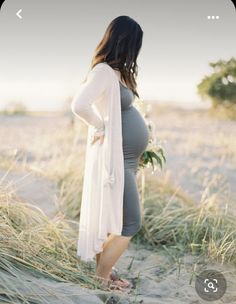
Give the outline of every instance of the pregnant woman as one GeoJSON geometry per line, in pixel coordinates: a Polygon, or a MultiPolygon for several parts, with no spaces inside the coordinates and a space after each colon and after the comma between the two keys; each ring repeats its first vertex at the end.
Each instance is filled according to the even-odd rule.
{"type": "MultiPolygon", "coordinates": [[[[135,96],[139,97],[136,88],[137,65],[136,60],[142,44],[143,31],[138,23],[128,16],[119,16],[112,21],[108,27],[101,42],[98,44],[93,61],[93,66],[98,65],[105,67],[111,70],[119,84],[119,89],[120,103],[119,108],[121,113],[114,113],[121,116],[122,138],[122,144],[124,171],[123,204],[123,224],[121,235],[117,235],[108,233],[107,238],[102,247],[102,251],[96,254],[96,263],[97,261],[96,274],[105,286],[112,288],[123,290],[132,286],[131,282],[116,275],[114,271],[114,265],[122,254],[127,248],[130,240],[141,229],[141,210],[136,178],[139,161],[148,144],[149,138],[149,132],[145,122],[142,116],[134,106],[133,103],[135,96]]],[[[89,125],[93,125],[95,131],[91,141],[91,145],[103,145],[106,138],[106,132],[104,122],[101,118],[102,114],[102,106],[100,116],[87,103],[86,105],[83,88],[78,97],[73,99],[72,106],[72,111],[89,125]]],[[[101,93],[106,84],[102,77],[97,77],[92,91],[92,80],[90,80],[91,86],[87,85],[87,94],[89,97],[93,96],[95,89],[101,93]]],[[[115,128],[115,121],[110,123],[115,128]]],[[[80,217],[80,222],[84,219],[80,217]]],[[[99,101],[97,105],[99,108],[99,101]]]]}

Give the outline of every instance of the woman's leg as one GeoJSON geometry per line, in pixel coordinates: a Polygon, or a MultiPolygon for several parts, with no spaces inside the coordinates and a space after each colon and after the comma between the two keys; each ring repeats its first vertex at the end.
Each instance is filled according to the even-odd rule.
{"type": "Polygon", "coordinates": [[[97,255],[97,264],[96,275],[104,278],[105,279],[109,279],[112,268],[115,264],[119,258],[128,246],[130,239],[138,232],[141,227],[141,223],[140,206],[139,197],[135,175],[133,169],[125,169],[125,183],[124,187],[123,208],[123,227],[122,231],[121,236],[115,235],[110,235],[104,243],[103,246],[103,251],[97,255]]]}
{"type": "MultiPolygon", "coordinates": [[[[101,252],[97,254],[96,255],[96,267],[97,269],[100,260],[101,252]]],[[[112,234],[108,233],[108,236],[106,241],[104,242],[102,248],[103,246],[103,250],[104,249],[107,243],[107,241],[108,243],[110,239],[110,235],[112,234]]]]}
{"type": "Polygon", "coordinates": [[[105,279],[109,279],[110,273],[112,268],[115,264],[124,251],[127,249],[129,242],[132,237],[133,236],[124,236],[110,235],[109,237],[104,244],[103,249],[103,250],[99,255],[98,260],[99,260],[96,271],[96,275],[105,279]]]}
{"type": "Polygon", "coordinates": [[[123,209],[123,227],[122,232],[120,236],[116,235],[110,235],[104,243],[102,252],[96,255],[97,262],[96,275],[103,278],[108,281],[112,268],[115,264],[119,258],[128,246],[129,242],[134,235],[138,232],[141,227],[141,223],[140,206],[139,197],[136,179],[134,170],[129,168],[125,170],[125,182],[124,186],[123,209]]]}

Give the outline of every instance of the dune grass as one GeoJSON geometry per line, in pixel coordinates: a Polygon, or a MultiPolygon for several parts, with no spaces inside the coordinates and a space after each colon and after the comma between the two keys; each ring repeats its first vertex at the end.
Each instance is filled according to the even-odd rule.
{"type": "MultiPolygon", "coordinates": [[[[41,145],[35,162],[26,165],[33,173],[43,175],[56,181],[60,190],[59,201],[62,211],[51,220],[38,208],[29,204],[23,204],[12,191],[7,190],[0,186],[0,288],[11,293],[8,287],[9,283],[4,275],[6,273],[18,276],[20,270],[61,282],[73,282],[91,289],[97,288],[99,284],[94,280],[93,270],[90,265],[80,262],[76,254],[76,244],[78,228],[82,188],[84,155],[85,144],[81,129],[77,129],[77,133],[75,137],[75,130],[68,129],[56,134],[47,134],[48,138],[41,145]],[[47,156],[44,168],[40,165],[46,152],[47,156]]],[[[231,263],[236,264],[236,231],[235,216],[232,212],[232,208],[223,202],[220,189],[216,192],[197,203],[192,201],[184,192],[178,189],[168,181],[147,174],[145,187],[143,211],[143,224],[142,228],[132,241],[150,247],[154,252],[164,248],[176,256],[186,253],[203,256],[221,263],[231,263]]],[[[19,291],[14,292],[20,297],[19,291]]]]}
{"type": "Polygon", "coordinates": [[[12,191],[10,196],[1,186],[0,191],[0,244],[0,269],[6,270],[10,267],[13,268],[18,265],[34,273],[63,282],[71,282],[78,283],[83,287],[94,288],[98,286],[90,269],[91,265],[84,263],[77,258],[76,253],[76,243],[78,230],[77,223],[69,220],[65,220],[62,213],[58,213],[53,219],[49,219],[41,210],[34,205],[23,203],[15,196],[12,191]]]}
{"type": "MultiPolygon", "coordinates": [[[[228,262],[236,263],[236,226],[233,214],[228,208],[231,210],[227,204],[224,205],[220,189],[218,189],[218,193],[214,192],[209,196],[207,196],[199,203],[194,202],[183,190],[179,190],[167,180],[163,179],[161,180],[147,172],[146,177],[143,213],[143,226],[139,233],[133,239],[134,242],[150,245],[153,250],[157,249],[164,246],[168,246],[175,252],[181,253],[188,252],[195,254],[204,255],[210,259],[223,263],[228,262]]],[[[71,155],[67,159],[65,175],[60,177],[61,201],[66,217],[78,221],[81,201],[82,185],[83,178],[82,175],[83,169],[78,157],[71,155]]]]}
{"type": "MultiPolygon", "coordinates": [[[[170,183],[161,181],[150,175],[146,175],[146,188],[144,197],[143,216],[143,225],[139,233],[133,238],[133,242],[150,245],[152,250],[157,250],[166,245],[177,254],[189,253],[194,254],[203,255],[210,259],[221,263],[228,262],[236,263],[236,226],[235,217],[228,205],[223,203],[214,193],[207,197],[198,203],[194,202],[188,195],[178,189],[170,183]]],[[[68,176],[68,181],[64,185],[64,193],[78,193],[78,189],[81,191],[82,184],[78,187],[78,179],[77,174],[68,176]],[[67,184],[68,190],[65,189],[67,184]]],[[[77,200],[72,200],[70,195],[66,209],[66,213],[69,218],[73,218],[79,220],[79,213],[80,205],[77,200]]],[[[64,196],[64,205],[68,197],[64,196]]]]}
{"type": "MultiPolygon", "coordinates": [[[[0,191],[0,226],[1,232],[0,245],[0,287],[7,292],[9,288],[9,283],[6,278],[5,273],[20,277],[20,271],[29,272],[37,276],[48,278],[61,282],[73,282],[90,289],[101,288],[94,275],[90,265],[79,261],[76,255],[76,245],[78,226],[78,222],[64,218],[63,212],[50,219],[38,208],[29,204],[21,203],[12,191],[10,195],[1,186],[0,191]]],[[[236,226],[233,214],[229,214],[226,208],[216,204],[211,197],[197,205],[176,191],[170,195],[174,188],[165,184],[158,184],[159,191],[154,191],[157,182],[151,177],[147,182],[150,187],[145,197],[143,215],[143,224],[142,228],[132,241],[148,245],[155,251],[165,247],[173,256],[189,252],[195,255],[203,255],[222,264],[230,262],[236,265],[236,226]]],[[[19,291],[10,289],[7,294],[11,298],[17,297],[25,300],[19,291]]],[[[72,185],[76,186],[76,183],[68,183],[72,191],[72,185]]],[[[74,206],[73,210],[80,208],[74,206]]],[[[27,284],[26,280],[21,284],[27,284]]]]}
{"type": "MultiPolygon", "coordinates": [[[[161,247],[167,247],[177,254],[190,253],[194,255],[205,256],[210,260],[219,262],[222,264],[226,262],[236,265],[236,228],[235,215],[229,205],[217,199],[214,193],[205,197],[198,203],[189,200],[180,193],[168,197],[165,189],[167,184],[160,182],[156,184],[151,176],[147,182],[150,186],[155,184],[159,190],[149,194],[145,199],[143,210],[143,226],[135,238],[136,242],[149,244],[153,250],[157,250],[161,247]]],[[[168,187],[169,191],[175,188],[168,187]]]]}
{"type": "MultiPolygon", "coordinates": [[[[203,197],[201,202],[195,202],[182,190],[178,189],[166,178],[160,179],[152,175],[145,169],[146,178],[143,211],[143,226],[139,233],[133,239],[132,241],[150,245],[153,250],[157,249],[164,246],[168,246],[175,252],[181,253],[190,252],[194,254],[204,255],[210,259],[223,263],[228,262],[236,263],[236,226],[232,212],[232,206],[228,206],[220,186],[210,194],[203,197]]],[[[79,221],[82,188],[83,176],[83,167],[84,147],[79,149],[72,131],[71,130],[70,147],[70,153],[66,156],[62,151],[60,157],[56,158],[48,170],[58,180],[58,184],[60,188],[60,201],[63,212],[68,219],[79,221]],[[55,170],[59,172],[56,168],[60,168],[60,173],[56,175],[55,170]]],[[[209,182],[206,189],[211,187],[209,182]]]]}

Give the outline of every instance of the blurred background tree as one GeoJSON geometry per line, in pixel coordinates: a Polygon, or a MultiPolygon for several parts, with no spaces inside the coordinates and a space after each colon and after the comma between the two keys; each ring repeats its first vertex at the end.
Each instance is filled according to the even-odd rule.
{"type": "Polygon", "coordinates": [[[1,112],[2,114],[7,115],[26,115],[28,114],[28,110],[26,106],[23,102],[19,101],[11,101],[6,104],[4,109],[1,112]]]}
{"type": "Polygon", "coordinates": [[[236,60],[232,57],[229,61],[219,60],[213,63],[208,63],[213,69],[213,74],[204,77],[197,87],[198,93],[203,100],[210,99],[213,108],[217,108],[218,106],[231,107],[236,105],[236,60]]]}

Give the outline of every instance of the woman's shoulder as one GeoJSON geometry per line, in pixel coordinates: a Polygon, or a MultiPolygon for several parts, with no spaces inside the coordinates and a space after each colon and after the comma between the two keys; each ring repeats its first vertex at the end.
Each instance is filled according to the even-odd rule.
{"type": "Polygon", "coordinates": [[[99,62],[101,63],[97,63],[92,69],[93,70],[103,70],[108,72],[106,73],[110,73],[112,72],[112,68],[105,62],[99,62]]]}
{"type": "Polygon", "coordinates": [[[112,69],[108,64],[104,62],[99,62],[101,63],[97,63],[91,70],[90,73],[98,75],[98,77],[100,77],[107,78],[105,79],[109,82],[113,80],[114,74],[113,70],[112,69]]]}

